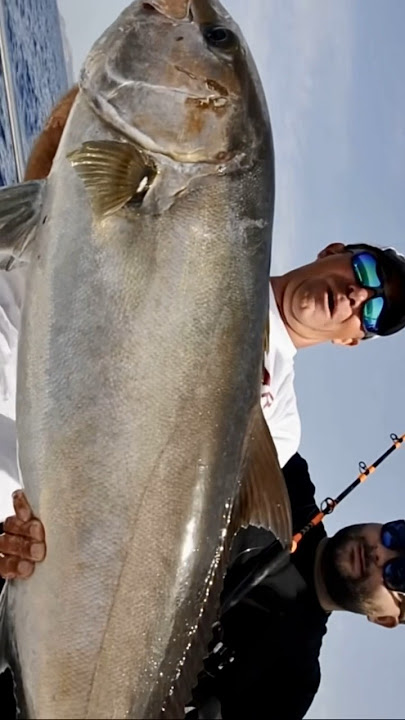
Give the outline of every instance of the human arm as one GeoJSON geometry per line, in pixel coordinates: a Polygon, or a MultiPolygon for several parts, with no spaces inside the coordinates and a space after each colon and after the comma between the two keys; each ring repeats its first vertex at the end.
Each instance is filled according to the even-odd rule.
{"type": "Polygon", "coordinates": [[[76,84],[68,93],[64,95],[52,111],[43,130],[34,143],[27,165],[25,175],[25,180],[35,180],[46,178],[50,171],[65,126],[71,109],[79,90],[76,84]]]}
{"type": "Polygon", "coordinates": [[[210,654],[205,663],[205,670],[201,673],[190,704],[194,709],[186,716],[192,720],[217,717],[226,720],[236,718],[257,718],[271,720],[302,720],[312,703],[320,684],[319,652],[325,628],[322,622],[297,623],[289,614],[278,611],[271,615],[263,611],[259,597],[255,602],[243,604],[229,614],[225,627],[216,631],[210,654]],[[233,643],[237,649],[231,650],[228,643],[233,643]]]}
{"type": "Polygon", "coordinates": [[[239,608],[238,627],[234,631],[242,634],[232,663],[227,666],[217,680],[217,693],[220,700],[222,719],[227,720],[237,717],[266,718],[270,720],[301,720],[307,712],[314,698],[320,684],[319,649],[316,628],[313,638],[296,624],[293,618],[279,614],[270,620],[262,615],[257,606],[239,608]]]}
{"type": "MultiPolygon", "coordinates": [[[[326,616],[318,606],[303,577],[292,562],[286,562],[264,579],[259,586],[250,590],[242,602],[222,616],[220,633],[217,628],[205,669],[193,694],[194,704],[203,708],[212,703],[212,697],[221,699],[224,718],[241,717],[297,718],[303,716],[310,705],[319,685],[319,652],[326,625],[326,616]],[[282,690],[287,682],[291,690],[286,698],[282,690]],[[223,664],[223,669],[219,671],[218,663],[223,664]]],[[[272,534],[262,529],[250,527],[239,533],[236,540],[234,560],[227,574],[223,599],[230,595],[250,562],[250,556],[268,547],[276,549],[277,542],[272,534]]],[[[308,504],[314,486],[306,484],[304,475],[302,484],[297,483],[298,488],[306,490],[305,496],[300,495],[301,502],[308,504]]],[[[295,471],[305,472],[306,462],[298,456],[295,460],[295,471]]],[[[309,565],[313,548],[307,548],[309,565]]],[[[290,466],[290,475],[294,473],[294,467],[290,466]]]]}

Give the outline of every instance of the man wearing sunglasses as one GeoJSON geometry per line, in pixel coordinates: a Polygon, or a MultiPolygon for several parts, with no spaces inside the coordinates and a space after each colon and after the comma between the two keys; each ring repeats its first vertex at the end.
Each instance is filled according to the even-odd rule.
{"type": "Polygon", "coordinates": [[[405,327],[405,258],[390,247],[385,249],[367,245],[346,245],[334,243],[322,250],[314,262],[290,271],[281,276],[270,278],[270,334],[269,353],[265,356],[262,391],[262,409],[277,449],[280,463],[282,467],[297,450],[300,442],[300,424],[294,388],[294,357],[297,350],[329,341],[339,345],[354,347],[361,341],[393,334],[405,327]]]}

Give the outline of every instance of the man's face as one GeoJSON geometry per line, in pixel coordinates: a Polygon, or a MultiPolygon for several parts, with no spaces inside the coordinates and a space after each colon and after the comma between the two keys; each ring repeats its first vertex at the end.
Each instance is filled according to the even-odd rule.
{"type": "Polygon", "coordinates": [[[328,540],[322,556],[322,574],[326,589],[333,602],[344,610],[365,614],[373,621],[390,627],[397,624],[401,611],[401,605],[404,599],[400,594],[387,589],[383,581],[383,567],[386,562],[398,556],[398,552],[385,548],[381,542],[381,524],[370,523],[345,527],[328,540]]]}
{"type": "MultiPolygon", "coordinates": [[[[297,348],[328,341],[346,345],[356,345],[365,335],[362,323],[363,304],[372,296],[373,291],[362,287],[357,281],[351,262],[352,255],[342,244],[334,243],[321,252],[315,262],[296,269],[283,276],[284,283],[280,309],[285,323],[297,348]]],[[[396,291],[392,288],[384,288],[390,294],[396,291]]]]}

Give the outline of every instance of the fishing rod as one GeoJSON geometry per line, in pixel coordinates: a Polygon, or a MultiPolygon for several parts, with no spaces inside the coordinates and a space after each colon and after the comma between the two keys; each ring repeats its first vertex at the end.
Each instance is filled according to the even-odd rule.
{"type": "Polygon", "coordinates": [[[294,534],[290,548],[280,550],[280,543],[273,543],[263,549],[244,565],[243,577],[237,586],[224,602],[222,608],[222,615],[236,604],[255,586],[268,576],[285,565],[289,556],[295,552],[300,542],[310,530],[320,524],[327,515],[331,514],[340,503],[357,487],[373,474],[382,462],[397,449],[401,447],[405,439],[405,434],[399,437],[393,433],[389,436],[393,444],[368,467],[363,461],[359,462],[359,476],[335,498],[328,497],[321,503],[320,510],[298,533],[294,534]]]}
{"type": "Polygon", "coordinates": [[[326,516],[332,513],[340,502],[348,496],[352,491],[366,480],[378,467],[385,459],[401,446],[405,439],[405,434],[399,437],[394,432],[390,436],[393,445],[386,451],[369,466],[367,467],[363,461],[359,462],[359,468],[360,472],[357,478],[348,486],[334,499],[327,497],[321,504],[321,510],[300,531],[293,536],[290,552],[294,553],[303,537],[313,528],[317,526],[326,516]]]}

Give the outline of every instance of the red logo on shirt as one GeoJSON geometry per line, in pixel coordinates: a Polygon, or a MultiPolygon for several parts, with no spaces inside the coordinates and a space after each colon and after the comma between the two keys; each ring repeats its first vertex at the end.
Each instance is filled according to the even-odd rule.
{"type": "Polygon", "coordinates": [[[271,378],[269,373],[267,369],[263,366],[263,371],[262,382],[263,386],[261,394],[262,401],[264,401],[263,408],[269,407],[275,399],[270,391],[271,378]]]}

